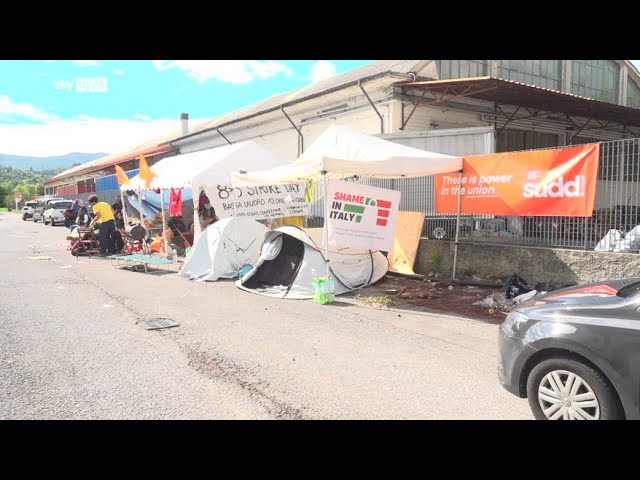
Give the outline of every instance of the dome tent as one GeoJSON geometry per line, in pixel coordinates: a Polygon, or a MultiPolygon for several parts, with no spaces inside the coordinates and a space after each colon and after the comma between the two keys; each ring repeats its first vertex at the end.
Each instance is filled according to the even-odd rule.
{"type": "MultiPolygon", "coordinates": [[[[237,287],[247,291],[273,297],[297,299],[309,299],[314,297],[313,279],[325,275],[327,267],[325,257],[313,240],[304,230],[293,226],[283,226],[266,233],[260,257],[252,270],[236,282],[237,287]]],[[[344,249],[339,252],[330,252],[329,267],[335,279],[335,294],[340,295],[374,283],[384,276],[388,268],[388,259],[379,252],[350,249],[344,249]]]]}
{"type": "Polygon", "coordinates": [[[233,217],[220,220],[205,229],[195,242],[180,271],[179,274],[192,280],[203,281],[214,281],[220,278],[237,278],[239,270],[246,265],[253,266],[257,264],[265,234],[269,231],[267,227],[257,221],[250,219],[233,217]]]}

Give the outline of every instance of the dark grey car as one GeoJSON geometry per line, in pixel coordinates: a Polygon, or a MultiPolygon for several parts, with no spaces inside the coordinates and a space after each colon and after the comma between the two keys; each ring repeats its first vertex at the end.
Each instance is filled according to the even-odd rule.
{"type": "Polygon", "coordinates": [[[499,349],[498,372],[501,383],[509,392],[527,399],[536,419],[640,419],[640,277],[600,282],[553,291],[526,301],[509,314],[499,329],[499,349]]]}

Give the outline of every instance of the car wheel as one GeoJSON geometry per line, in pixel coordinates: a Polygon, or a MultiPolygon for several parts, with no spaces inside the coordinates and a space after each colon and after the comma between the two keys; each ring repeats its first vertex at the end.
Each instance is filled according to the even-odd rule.
{"type": "Polygon", "coordinates": [[[527,382],[527,391],[528,401],[536,419],[541,420],[614,420],[623,418],[616,393],[608,380],[603,374],[591,367],[573,359],[563,358],[546,359],[534,367],[530,373],[527,382]]]}
{"type": "Polygon", "coordinates": [[[433,229],[432,233],[432,237],[435,239],[442,240],[446,238],[447,234],[444,228],[440,227],[437,227],[433,229]]]}
{"type": "Polygon", "coordinates": [[[27,219],[26,215],[23,215],[22,218],[23,221],[26,221],[26,217],[27,219]]]}

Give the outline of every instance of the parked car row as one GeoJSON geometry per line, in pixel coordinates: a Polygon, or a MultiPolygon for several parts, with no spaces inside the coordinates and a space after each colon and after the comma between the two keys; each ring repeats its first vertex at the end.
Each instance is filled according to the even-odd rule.
{"type": "Polygon", "coordinates": [[[46,197],[39,200],[26,202],[22,209],[22,220],[32,219],[35,222],[42,221],[43,224],[53,226],[57,224],[65,223],[64,211],[71,208],[73,203],[72,201],[61,197],[46,197]]]}

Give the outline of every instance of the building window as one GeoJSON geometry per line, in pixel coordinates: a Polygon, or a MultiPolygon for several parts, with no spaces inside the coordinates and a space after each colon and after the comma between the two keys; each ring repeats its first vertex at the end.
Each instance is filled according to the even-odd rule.
{"type": "Polygon", "coordinates": [[[496,152],[499,153],[515,151],[539,149],[559,146],[559,139],[557,134],[550,134],[538,132],[507,129],[502,129],[498,135],[496,141],[496,152]]]}
{"type": "Polygon", "coordinates": [[[444,80],[462,78],[467,78],[483,76],[487,75],[487,60],[437,60],[437,66],[440,80],[444,80]]]}
{"type": "Polygon", "coordinates": [[[522,83],[534,85],[554,90],[561,90],[562,60],[498,60],[498,77],[503,79],[515,81],[522,83]]]}
{"type": "Polygon", "coordinates": [[[640,109],[640,88],[636,82],[629,76],[627,80],[627,106],[629,107],[636,108],[640,109]]]}
{"type": "Polygon", "coordinates": [[[582,96],[612,103],[618,103],[618,96],[620,67],[614,60],[572,60],[571,93],[582,96]]]}

